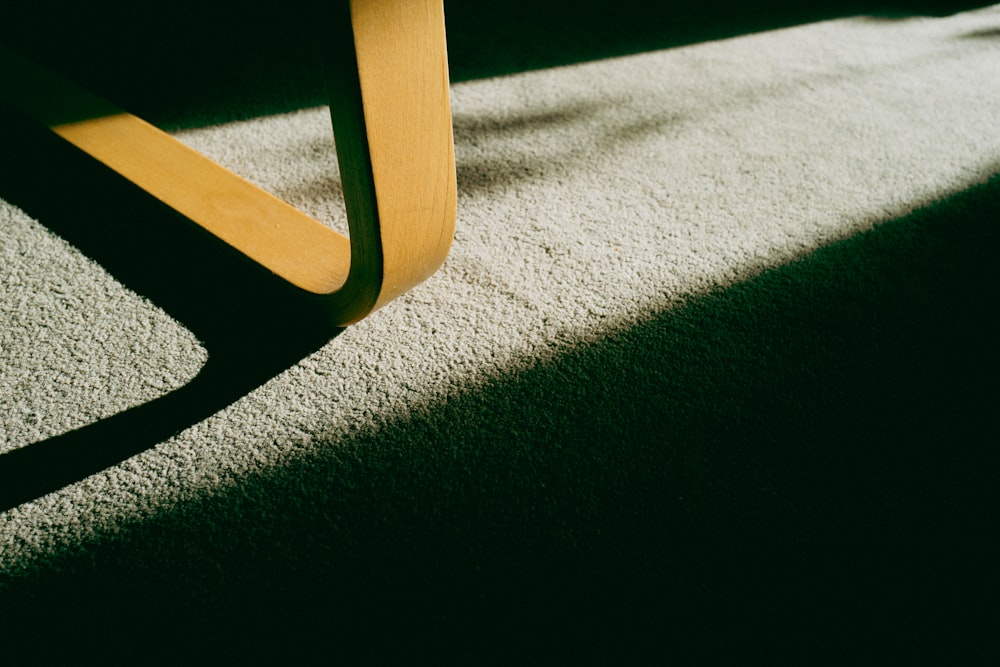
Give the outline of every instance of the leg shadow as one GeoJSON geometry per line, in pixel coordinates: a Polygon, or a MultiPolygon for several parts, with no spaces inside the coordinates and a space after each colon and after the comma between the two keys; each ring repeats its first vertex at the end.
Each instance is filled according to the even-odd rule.
{"type": "Polygon", "coordinates": [[[293,287],[46,130],[0,112],[0,124],[7,129],[0,141],[5,158],[0,165],[0,197],[24,210],[101,265],[123,284],[156,304],[190,330],[207,348],[210,360],[190,383],[164,396],[76,430],[0,455],[0,511],[49,493],[143,451],[225,407],[322,346],[341,331],[324,320],[320,299],[293,287]]]}

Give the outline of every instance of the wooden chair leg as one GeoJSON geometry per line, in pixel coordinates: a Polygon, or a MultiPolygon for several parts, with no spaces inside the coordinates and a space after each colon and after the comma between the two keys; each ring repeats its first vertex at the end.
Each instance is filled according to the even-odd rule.
{"type": "Polygon", "coordinates": [[[185,146],[157,128],[14,54],[0,52],[0,100],[35,120],[285,280],[306,291],[321,296],[329,319],[338,326],[355,322],[433,274],[447,255],[454,232],[456,200],[455,168],[442,0],[346,0],[329,47],[331,114],[343,184],[350,236],[346,238],[185,146]]]}

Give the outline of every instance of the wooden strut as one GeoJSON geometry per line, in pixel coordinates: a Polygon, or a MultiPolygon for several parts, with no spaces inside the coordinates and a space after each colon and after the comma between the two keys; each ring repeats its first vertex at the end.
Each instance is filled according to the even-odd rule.
{"type": "Polygon", "coordinates": [[[456,182],[444,21],[443,0],[347,0],[349,29],[329,47],[331,115],[343,186],[350,239],[343,236],[217,164],[144,121],[12,54],[0,53],[1,97],[69,142],[296,287],[322,297],[327,319],[338,326],[356,322],[430,276],[444,261],[453,238],[456,212],[456,182]]]}

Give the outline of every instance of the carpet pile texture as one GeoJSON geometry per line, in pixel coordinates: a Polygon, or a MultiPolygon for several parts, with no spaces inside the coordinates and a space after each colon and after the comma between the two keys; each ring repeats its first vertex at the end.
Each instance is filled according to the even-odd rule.
{"type": "MultiPolygon", "coordinates": [[[[172,221],[146,223],[161,213],[125,207],[56,176],[45,187],[53,200],[67,187],[75,198],[53,207],[14,174],[45,174],[45,165],[23,169],[6,154],[0,204],[0,475],[25,493],[0,509],[0,634],[50,651],[47,637],[114,653],[129,647],[168,660],[181,654],[414,656],[426,651],[484,661],[504,656],[668,656],[683,645],[707,648],[720,639],[855,652],[870,638],[893,644],[961,631],[968,649],[997,630],[997,370],[998,223],[1000,219],[1000,5],[943,15],[848,16],[662,49],[453,82],[459,203],[458,230],[448,262],[433,278],[357,325],[335,332],[314,331],[283,314],[281,300],[244,294],[266,280],[198,234],[171,242],[172,221]]],[[[346,231],[328,109],[316,105],[172,131],[183,141],[333,227],[346,231]]]]}

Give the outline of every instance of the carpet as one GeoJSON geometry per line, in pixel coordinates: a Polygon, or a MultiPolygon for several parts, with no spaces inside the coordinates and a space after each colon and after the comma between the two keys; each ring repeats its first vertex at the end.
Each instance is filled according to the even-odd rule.
{"type": "MultiPolygon", "coordinates": [[[[452,88],[458,177],[458,229],[451,255],[434,277],[357,325],[328,332],[289,307],[281,284],[50,143],[32,155],[16,144],[0,160],[0,472],[9,491],[0,518],[0,634],[41,654],[86,651],[146,661],[239,657],[253,661],[415,661],[432,656],[474,662],[656,659],[730,651],[870,658],[869,649],[990,648],[1000,624],[995,523],[998,496],[996,263],[1000,191],[1000,5],[941,15],[848,16],[538,68],[457,77],[452,88]]],[[[179,139],[336,229],[346,231],[327,108],[292,104],[279,112],[172,127],[179,139]]]]}

